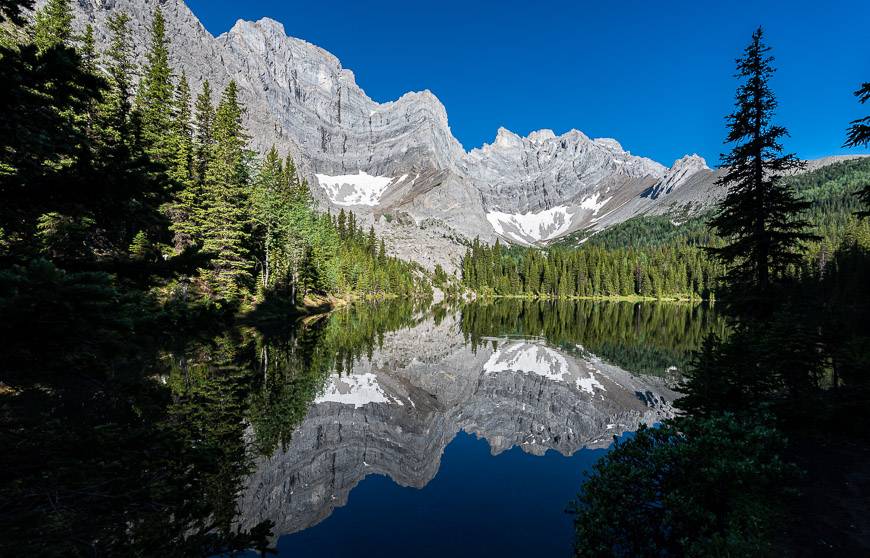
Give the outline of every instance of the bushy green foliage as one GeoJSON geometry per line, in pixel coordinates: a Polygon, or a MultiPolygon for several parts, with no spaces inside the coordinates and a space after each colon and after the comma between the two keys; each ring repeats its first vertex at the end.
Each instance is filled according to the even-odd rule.
{"type": "Polygon", "coordinates": [[[310,293],[355,293],[374,296],[391,295],[419,297],[429,297],[428,283],[415,280],[423,274],[417,266],[386,255],[383,241],[377,238],[372,227],[367,233],[357,226],[355,215],[342,210],[335,218],[317,212],[306,181],[299,178],[294,163],[289,156],[283,165],[274,147],[265,157],[254,179],[254,188],[251,197],[255,227],[254,234],[257,244],[255,249],[261,289],[265,294],[301,300],[310,293]]]}
{"type": "Polygon", "coordinates": [[[150,38],[146,61],[136,98],[135,107],[141,127],[141,138],[151,158],[169,167],[174,159],[174,152],[177,147],[173,145],[172,122],[173,95],[172,72],[169,62],[169,40],[166,34],[165,20],[159,6],[154,10],[149,30],[150,38]]]}
{"type": "Polygon", "coordinates": [[[610,250],[630,247],[638,249],[666,246],[708,246],[718,241],[707,225],[708,214],[678,220],[668,216],[641,216],[632,218],[592,235],[585,231],[581,231],[556,242],[557,247],[576,248],[581,240],[584,246],[596,246],[610,250]]]}
{"type": "Polygon", "coordinates": [[[775,556],[771,541],[780,508],[789,492],[788,485],[796,478],[797,470],[780,458],[786,442],[779,432],[755,421],[742,421],[731,414],[713,418],[672,420],[657,427],[641,426],[636,434],[623,441],[618,441],[587,475],[574,506],[576,536],[575,555],[579,557],[646,557],[775,556]]]}
{"type": "MultiPolygon", "coordinates": [[[[870,145],[870,116],[865,116],[852,121],[847,131],[847,138],[845,146],[850,147],[866,146],[870,145]]],[[[858,196],[864,205],[859,214],[863,217],[870,217],[870,181],[865,181],[861,190],[859,191],[858,196]]],[[[870,101],[870,82],[864,82],[859,89],[854,92],[860,103],[864,104],[870,101]]]]}
{"type": "Polygon", "coordinates": [[[218,299],[239,300],[252,286],[252,263],[248,248],[250,237],[250,209],[248,200],[250,185],[250,174],[248,164],[247,140],[242,122],[243,109],[239,103],[237,85],[232,80],[224,92],[215,114],[213,129],[213,140],[204,187],[204,206],[202,227],[203,249],[212,255],[211,265],[203,272],[211,296],[218,299]]]}
{"type": "Polygon", "coordinates": [[[73,15],[70,0],[49,0],[46,5],[35,13],[33,30],[34,42],[41,52],[53,48],[69,44],[73,36],[72,27],[73,15]]]}

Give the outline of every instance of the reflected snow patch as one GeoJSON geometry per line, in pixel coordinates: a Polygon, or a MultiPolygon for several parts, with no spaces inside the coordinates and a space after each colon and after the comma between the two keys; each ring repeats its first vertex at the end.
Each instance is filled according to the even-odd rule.
{"type": "Polygon", "coordinates": [[[576,362],[572,363],[562,354],[548,347],[539,344],[527,342],[515,342],[497,350],[493,354],[484,365],[484,373],[494,373],[506,371],[513,371],[536,374],[550,380],[570,384],[587,393],[594,394],[595,389],[606,391],[605,387],[595,378],[593,372],[581,369],[576,362]]]}
{"type": "Polygon", "coordinates": [[[401,401],[387,395],[378,382],[376,375],[371,373],[366,373],[355,375],[341,375],[335,374],[331,376],[323,394],[314,399],[315,404],[334,402],[346,405],[352,405],[356,408],[360,408],[370,403],[395,403],[399,405],[404,405],[401,401]]]}

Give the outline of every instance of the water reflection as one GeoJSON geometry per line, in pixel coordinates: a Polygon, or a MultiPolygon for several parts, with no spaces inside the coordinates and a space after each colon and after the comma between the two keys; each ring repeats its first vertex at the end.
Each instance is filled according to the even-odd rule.
{"type": "Polygon", "coordinates": [[[549,449],[568,457],[582,448],[607,448],[613,437],[634,430],[640,422],[653,423],[671,415],[674,393],[669,386],[707,330],[724,327],[707,309],[695,306],[577,302],[565,303],[502,302],[431,311],[386,305],[343,310],[327,320],[305,326],[279,342],[264,336],[256,343],[263,384],[251,395],[247,437],[260,453],[252,458],[238,503],[241,525],[247,528],[267,519],[275,523],[276,535],[294,533],[318,524],[347,502],[352,491],[367,476],[381,474],[401,486],[423,488],[437,475],[445,448],[462,431],[487,441],[492,456],[517,447],[528,455],[543,456],[549,449]]]}

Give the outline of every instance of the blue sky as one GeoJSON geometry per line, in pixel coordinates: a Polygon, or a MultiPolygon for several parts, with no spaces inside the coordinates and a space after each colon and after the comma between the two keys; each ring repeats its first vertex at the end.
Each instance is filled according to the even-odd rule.
{"type": "Polygon", "coordinates": [[[382,0],[378,1],[188,0],[188,4],[214,35],[227,31],[237,19],[272,18],[283,22],[288,34],[313,42],[336,55],[370,97],[383,103],[411,90],[431,89],[446,106],[452,131],[467,150],[492,141],[500,125],[523,135],[543,127],[561,133],[575,127],[592,137],[613,137],[635,154],[651,157],[668,165],[683,154],[697,152],[713,167],[723,149],[724,117],[732,108],[735,87],[734,62],[757,25],[764,25],[779,68],[773,84],[780,103],[777,120],[792,132],[785,146],[805,158],[860,151],[840,149],[848,122],[870,111],[870,106],[861,107],[851,93],[870,76],[870,0],[774,0],[713,2],[676,0],[607,2],[567,1],[382,0]]]}

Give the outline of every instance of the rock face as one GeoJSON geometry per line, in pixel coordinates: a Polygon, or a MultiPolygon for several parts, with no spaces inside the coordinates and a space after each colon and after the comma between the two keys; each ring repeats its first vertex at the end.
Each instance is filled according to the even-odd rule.
{"type": "Polygon", "coordinates": [[[482,196],[487,219],[499,235],[511,241],[526,244],[546,242],[595,222],[598,217],[625,203],[664,176],[667,169],[652,160],[631,155],[612,139],[591,139],[575,129],[557,137],[551,130],[541,130],[522,138],[501,127],[494,143],[473,150],[463,158],[467,174],[482,196]]]}
{"type": "Polygon", "coordinates": [[[276,535],[292,533],[314,525],[345,504],[352,489],[369,474],[384,474],[400,485],[421,488],[436,476],[444,449],[461,429],[487,440],[494,455],[515,447],[538,456],[551,449],[569,456],[583,447],[597,448],[609,446],[613,437],[635,429],[639,423],[656,423],[672,414],[673,392],[655,381],[638,378],[579,349],[570,353],[549,346],[539,339],[491,339],[474,351],[464,340],[457,315],[436,322],[430,318],[412,328],[387,334],[382,348],[356,365],[350,374],[332,376],[286,448],[258,462],[239,503],[243,525],[250,526],[268,518],[276,523],[276,535]]]}
{"type": "Polygon", "coordinates": [[[722,188],[712,185],[715,175],[697,155],[681,159],[669,170],[651,160],[629,154],[614,139],[590,139],[576,129],[559,136],[545,129],[523,138],[501,128],[493,144],[466,153],[450,131],[445,108],[430,91],[407,93],[394,102],[376,103],[356,84],[353,72],[342,67],[338,59],[318,46],[287,36],[282,24],[270,19],[237,22],[229,32],[214,38],[181,0],[77,0],[76,25],[94,24],[98,46],[104,49],[108,42],[106,21],[111,14],[123,11],[130,15],[137,57],[142,62],[148,43],[148,26],[158,4],[166,17],[172,63],[177,72],[184,71],[196,92],[207,79],[218,92],[232,80],[237,80],[253,147],[262,153],[272,145],[293,155],[322,208],[347,208],[357,213],[363,222],[373,222],[392,253],[432,267],[437,263],[454,270],[467,242],[476,237],[491,243],[497,238],[519,244],[542,244],[582,228],[599,229],[643,213],[695,212],[722,197],[722,188]]]}

